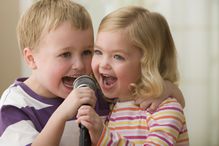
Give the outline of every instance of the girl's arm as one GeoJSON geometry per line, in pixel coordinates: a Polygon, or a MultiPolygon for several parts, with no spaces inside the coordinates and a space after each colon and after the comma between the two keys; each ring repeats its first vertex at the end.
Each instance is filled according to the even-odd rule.
{"type": "Polygon", "coordinates": [[[78,110],[77,117],[77,121],[75,121],[79,124],[80,123],[86,127],[89,131],[90,137],[92,142],[92,146],[96,146],[99,139],[101,135],[104,128],[104,123],[105,117],[104,119],[100,117],[92,107],[87,105],[82,105],[78,110]]]}
{"type": "MultiPolygon", "coordinates": [[[[146,125],[148,131],[145,133],[148,133],[144,136],[147,137],[141,142],[144,142],[140,145],[154,146],[155,145],[164,146],[175,145],[176,143],[180,145],[189,145],[188,135],[187,130],[185,123],[185,117],[184,117],[181,105],[174,99],[169,98],[163,102],[157,111],[152,114],[148,113],[146,117],[146,125]]],[[[97,145],[99,146],[104,145],[125,145],[134,146],[138,144],[134,141],[131,141],[118,133],[105,126],[103,130],[102,134],[97,145]]],[[[130,136],[135,136],[131,134],[130,134],[130,136]]],[[[124,129],[126,128],[125,126],[124,129]]]]}

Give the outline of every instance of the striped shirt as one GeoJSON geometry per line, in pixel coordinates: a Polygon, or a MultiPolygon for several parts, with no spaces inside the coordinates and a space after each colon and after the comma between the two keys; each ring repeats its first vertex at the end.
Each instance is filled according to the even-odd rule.
{"type": "Polygon", "coordinates": [[[148,146],[188,146],[189,142],[187,130],[186,123],[182,108],[180,104],[173,98],[169,98],[164,101],[154,113],[151,113],[135,105],[134,101],[118,102],[115,105],[110,116],[109,115],[109,120],[108,124],[104,129],[97,145],[104,146],[110,146],[114,145],[125,146],[143,146],[141,145],[148,146]]]}
{"type": "MultiPolygon", "coordinates": [[[[63,102],[63,98],[47,98],[40,96],[34,92],[27,86],[23,82],[26,78],[20,78],[13,84],[9,88],[5,90],[0,100],[0,146],[29,146],[36,137],[41,131],[44,127],[50,117],[59,105],[63,102]]],[[[75,116],[73,119],[66,122],[64,131],[61,139],[60,146],[79,146],[79,130],[78,125],[75,121],[75,116]]],[[[96,110],[99,115],[103,116],[108,115],[109,110],[108,105],[103,99],[98,96],[99,95],[97,92],[97,97],[96,110]]]]}

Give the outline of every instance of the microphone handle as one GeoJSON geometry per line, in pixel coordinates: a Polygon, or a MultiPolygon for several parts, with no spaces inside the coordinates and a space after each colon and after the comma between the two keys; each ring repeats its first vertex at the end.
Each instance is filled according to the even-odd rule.
{"type": "Polygon", "coordinates": [[[79,124],[80,130],[79,145],[80,146],[91,146],[91,141],[88,129],[83,125],[81,124],[79,124]]]}

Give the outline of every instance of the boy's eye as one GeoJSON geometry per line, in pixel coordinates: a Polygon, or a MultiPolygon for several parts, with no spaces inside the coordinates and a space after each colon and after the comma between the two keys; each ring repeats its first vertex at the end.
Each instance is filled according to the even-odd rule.
{"type": "Polygon", "coordinates": [[[88,55],[92,55],[93,52],[90,50],[85,50],[84,52],[83,50],[83,55],[87,56],[88,55]]]}
{"type": "Polygon", "coordinates": [[[101,55],[103,53],[99,50],[94,50],[94,55],[101,55]]]}
{"type": "Polygon", "coordinates": [[[114,57],[116,60],[120,60],[121,61],[126,59],[120,55],[114,55],[114,57]]]}
{"type": "Polygon", "coordinates": [[[61,57],[67,58],[71,57],[71,53],[70,52],[66,52],[60,55],[63,56],[61,57]]]}

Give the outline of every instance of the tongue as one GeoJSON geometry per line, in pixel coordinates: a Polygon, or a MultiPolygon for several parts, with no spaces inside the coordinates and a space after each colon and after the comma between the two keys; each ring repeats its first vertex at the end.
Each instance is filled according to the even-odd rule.
{"type": "Polygon", "coordinates": [[[110,85],[116,82],[117,79],[114,77],[105,77],[104,80],[104,84],[109,85],[110,85]]]}
{"type": "Polygon", "coordinates": [[[73,85],[74,78],[68,77],[64,77],[63,79],[63,83],[67,86],[72,87],[73,85]]]}

